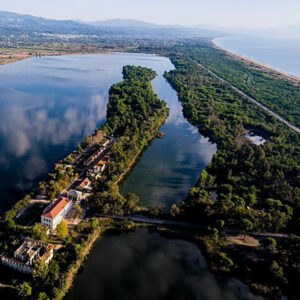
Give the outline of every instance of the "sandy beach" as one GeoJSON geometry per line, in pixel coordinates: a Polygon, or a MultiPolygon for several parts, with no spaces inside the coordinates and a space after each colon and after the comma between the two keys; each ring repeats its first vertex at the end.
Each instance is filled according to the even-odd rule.
{"type": "Polygon", "coordinates": [[[272,75],[282,79],[291,81],[296,84],[300,84],[300,78],[294,75],[292,75],[286,72],[279,70],[268,65],[254,60],[248,57],[229,51],[229,50],[222,47],[217,44],[216,39],[212,39],[212,46],[224,52],[231,57],[250,66],[272,74],[272,75]]]}

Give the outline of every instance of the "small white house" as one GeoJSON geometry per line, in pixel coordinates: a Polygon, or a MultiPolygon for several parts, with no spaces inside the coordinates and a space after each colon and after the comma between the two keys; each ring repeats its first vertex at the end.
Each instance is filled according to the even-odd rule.
{"type": "Polygon", "coordinates": [[[52,229],[55,229],[56,227],[67,214],[69,212],[73,205],[72,201],[64,197],[61,198],[56,200],[52,203],[44,210],[42,215],[41,216],[41,224],[46,226],[52,229]]]}

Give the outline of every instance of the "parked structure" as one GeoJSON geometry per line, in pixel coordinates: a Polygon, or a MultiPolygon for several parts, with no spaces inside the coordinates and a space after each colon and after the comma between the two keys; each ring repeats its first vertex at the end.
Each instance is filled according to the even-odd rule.
{"type": "Polygon", "coordinates": [[[53,252],[54,246],[45,242],[32,239],[26,239],[22,244],[14,253],[14,257],[10,257],[3,254],[1,256],[1,263],[21,272],[32,274],[32,267],[35,260],[40,259],[44,261],[47,265],[53,257],[53,252]]]}
{"type": "Polygon", "coordinates": [[[42,215],[41,216],[41,224],[47,226],[52,229],[55,229],[56,227],[67,214],[69,212],[73,205],[72,201],[64,197],[61,198],[56,200],[52,203],[44,210],[42,215]]]}

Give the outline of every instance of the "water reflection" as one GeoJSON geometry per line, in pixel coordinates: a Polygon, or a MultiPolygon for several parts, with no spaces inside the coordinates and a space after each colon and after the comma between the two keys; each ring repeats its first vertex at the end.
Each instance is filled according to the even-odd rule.
{"type": "MultiPolygon", "coordinates": [[[[34,95],[8,88],[0,88],[0,139],[1,143],[0,154],[0,175],[4,182],[0,183],[0,187],[5,196],[15,197],[22,193],[15,193],[15,190],[25,190],[31,188],[36,178],[46,173],[50,169],[53,162],[68,152],[75,143],[73,142],[78,142],[80,137],[90,134],[105,116],[106,107],[103,95],[97,94],[90,95],[85,101],[84,105],[77,104],[80,100],[73,97],[64,97],[63,102],[58,100],[51,96],[39,94],[40,95],[34,95]]],[[[2,200],[7,201],[7,198],[2,200]]]]}
{"type": "Polygon", "coordinates": [[[130,173],[121,184],[121,191],[124,195],[129,192],[134,192],[139,195],[141,204],[149,206],[158,206],[166,209],[173,203],[182,200],[191,186],[195,183],[202,169],[204,169],[211,160],[216,150],[216,145],[210,143],[208,139],[200,135],[197,128],[189,124],[183,115],[181,103],[179,101],[176,93],[165,80],[164,78],[158,77],[153,82],[153,87],[155,91],[161,99],[166,99],[170,112],[169,116],[161,129],[165,134],[164,138],[154,140],[151,145],[142,155],[138,162],[130,173]]]}
{"type": "Polygon", "coordinates": [[[73,289],[66,298],[79,300],[84,299],[137,299],[141,300],[162,299],[193,299],[214,300],[256,299],[240,281],[232,279],[217,279],[208,270],[204,259],[195,245],[181,240],[172,240],[164,238],[157,234],[151,234],[146,231],[140,230],[136,232],[107,237],[98,240],[91,252],[83,271],[75,281],[73,289]]]}
{"type": "Polygon", "coordinates": [[[210,159],[214,149],[211,144],[197,133],[193,134],[194,129],[184,120],[176,94],[162,76],[164,72],[174,67],[167,58],[142,54],[113,53],[97,55],[77,55],[53,57],[32,58],[0,67],[0,212],[4,211],[23,195],[25,190],[30,189],[37,180],[51,170],[53,163],[67,154],[87,135],[93,132],[94,128],[103,122],[105,117],[108,90],[112,84],[122,80],[122,67],[127,64],[134,64],[152,68],[159,74],[153,81],[153,86],[159,97],[165,99],[171,109],[169,118],[163,128],[167,136],[160,140],[155,140],[152,145],[143,155],[139,168],[144,170],[139,179],[134,175],[128,182],[128,189],[135,192],[144,191],[148,198],[144,198],[144,194],[140,194],[141,198],[154,205],[158,203],[169,203],[181,199],[210,159]]]}

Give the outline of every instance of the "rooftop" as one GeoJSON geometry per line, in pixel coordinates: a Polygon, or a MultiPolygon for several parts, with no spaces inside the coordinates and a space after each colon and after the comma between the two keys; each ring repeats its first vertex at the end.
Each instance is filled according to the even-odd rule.
{"type": "Polygon", "coordinates": [[[79,185],[79,186],[83,188],[89,185],[91,182],[88,178],[86,178],[83,180],[82,181],[79,185]]]}
{"type": "Polygon", "coordinates": [[[61,211],[65,208],[70,201],[70,200],[66,199],[68,198],[63,197],[59,199],[54,201],[51,205],[49,205],[43,213],[42,216],[46,217],[47,218],[52,218],[52,219],[56,217],[59,213],[61,211]]]}
{"type": "MultiPolygon", "coordinates": [[[[55,247],[51,244],[45,243],[46,242],[39,241],[32,239],[26,239],[21,245],[15,252],[15,255],[17,255],[17,257],[22,256],[27,262],[27,260],[32,258],[35,254],[39,252],[41,248],[44,248],[45,250],[43,254],[43,255],[48,253],[55,247]]],[[[42,259],[44,258],[42,257],[41,257],[42,259]]]]}

